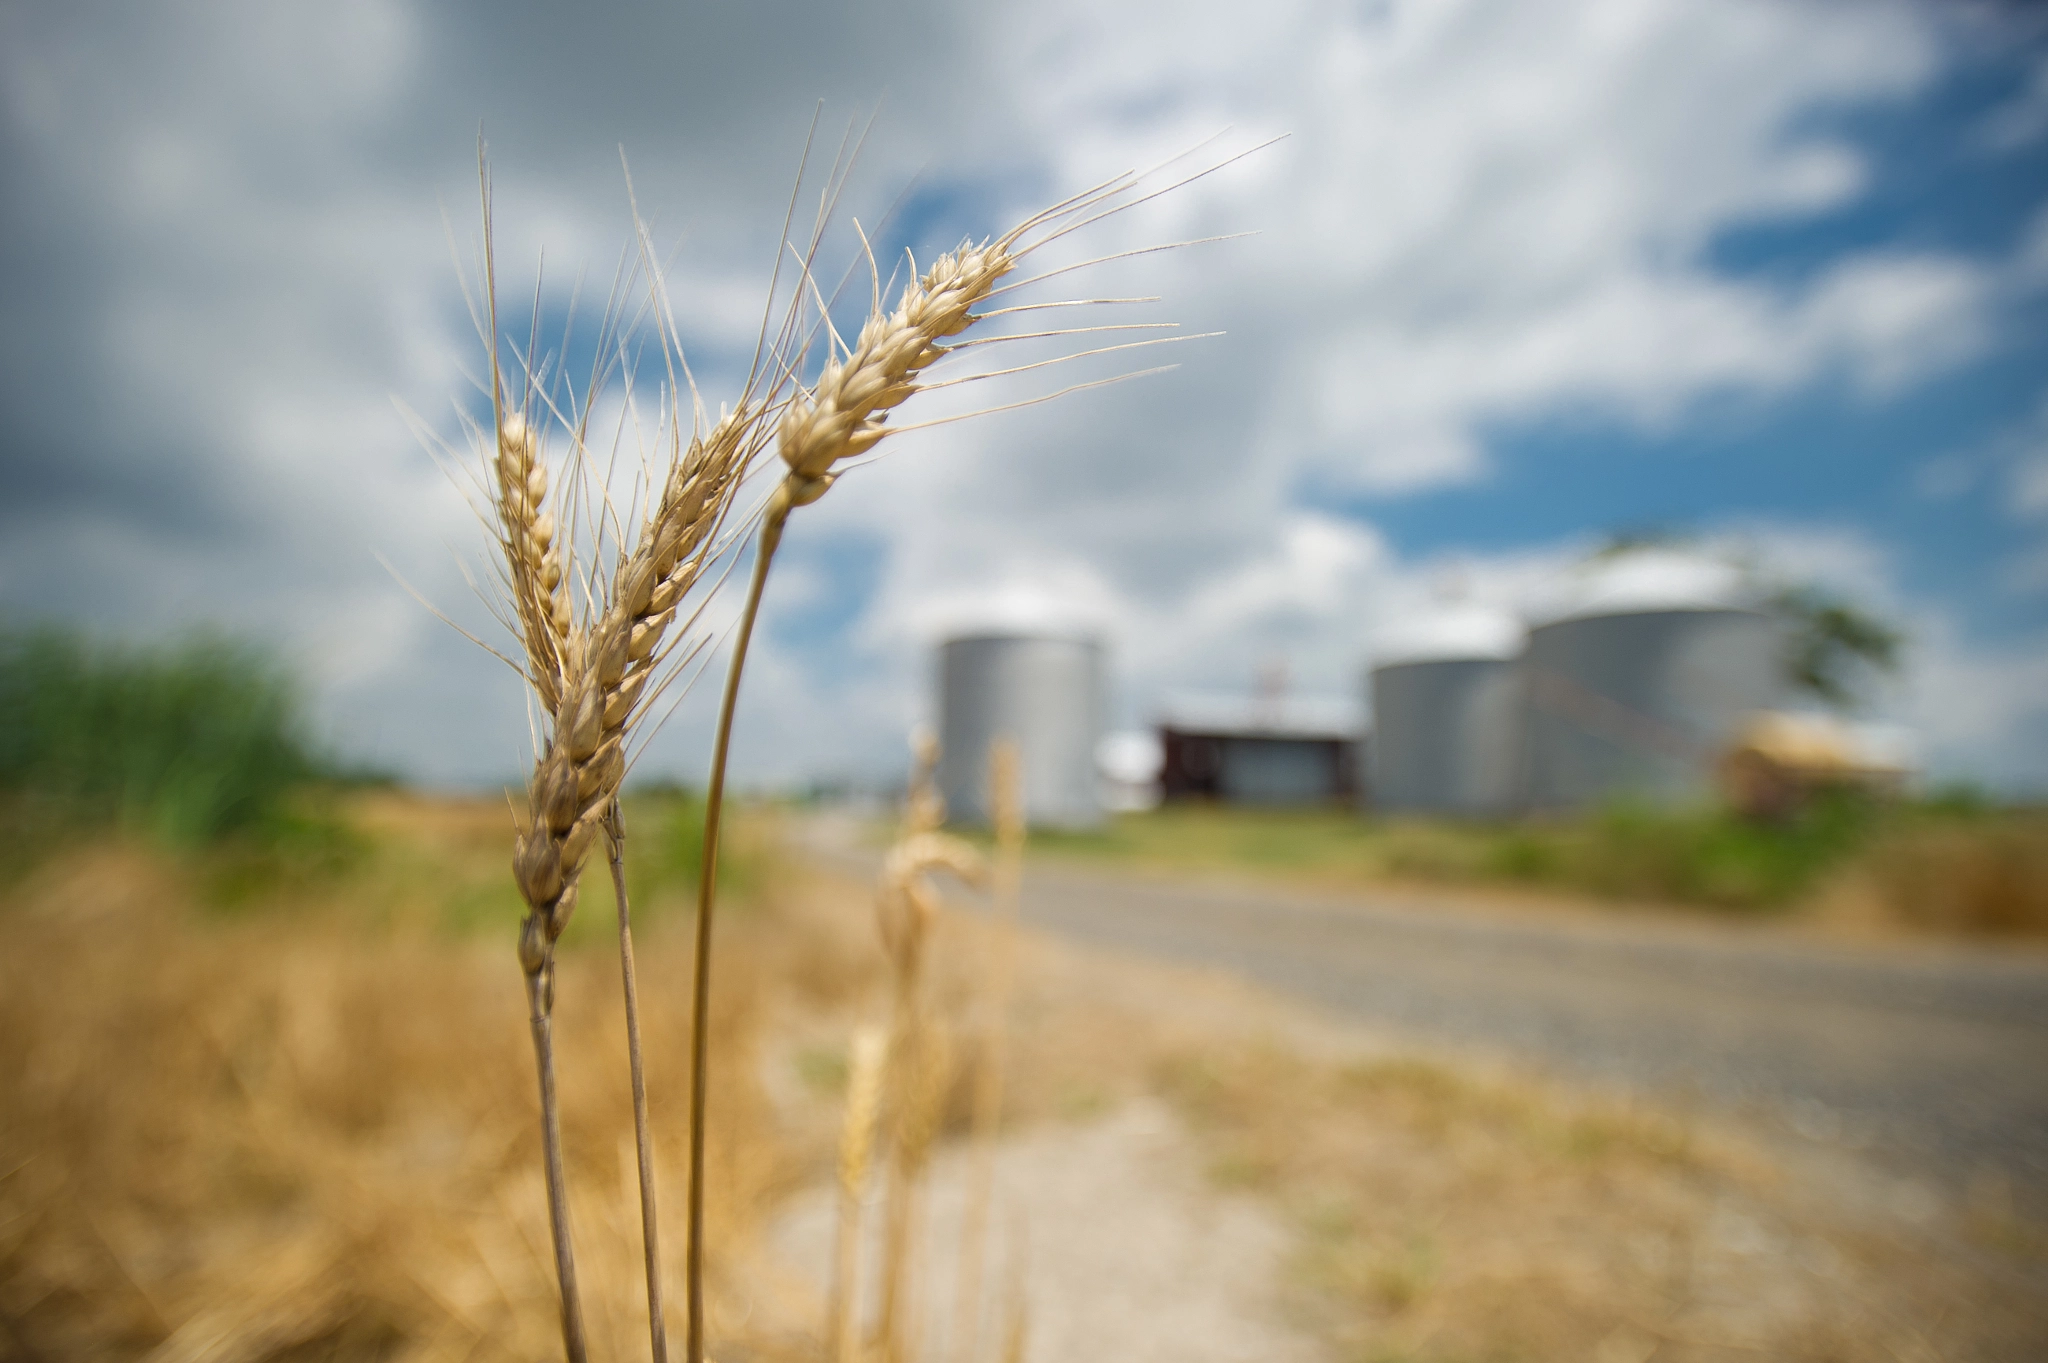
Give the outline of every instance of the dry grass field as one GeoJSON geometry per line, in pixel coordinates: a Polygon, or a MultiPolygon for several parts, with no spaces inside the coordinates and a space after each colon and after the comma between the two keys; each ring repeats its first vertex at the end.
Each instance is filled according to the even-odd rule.
{"type": "MultiPolygon", "coordinates": [[[[0,1356],[30,1360],[548,1359],[560,1354],[524,999],[511,939],[521,908],[505,868],[506,806],[382,793],[349,797],[340,852],[299,866],[160,852],[113,839],[76,842],[16,877],[0,909],[10,950],[0,960],[0,1356]]],[[[1035,1264],[1085,1256],[1093,1228],[1054,1217],[1061,1182],[1082,1178],[1133,1103],[1170,1114],[1202,1174],[1179,1192],[1125,1191],[1197,1202],[1161,1224],[1222,1227],[1203,1207],[1251,1201],[1284,1232],[1243,1275],[1274,1281],[1262,1327],[1333,1359],[1992,1360],[2048,1353],[2048,1243],[2002,1208],[1994,1188],[1958,1207],[1913,1201],[1852,1168],[1808,1168],[1713,1124],[1454,1061],[1398,1053],[1217,978],[1091,954],[1029,935],[1019,944],[1005,1128],[1032,1156],[1005,1177],[1002,1214],[1035,1264]],[[1051,1233],[1028,1231],[1040,1204],[1051,1233]]],[[[773,852],[772,818],[742,820],[714,1000],[709,1212],[711,1352],[722,1361],[819,1358],[826,1266],[777,1258],[774,1230],[790,1208],[830,1187],[849,1034],[886,1008],[870,887],[809,874],[773,852]]],[[[595,914],[566,940],[556,1017],[573,1211],[595,1357],[642,1357],[646,1340],[617,961],[595,914]]],[[[658,801],[633,807],[642,994],[658,1162],[671,1189],[686,1156],[689,820],[658,801]]],[[[930,946],[933,1015],[968,1019],[987,974],[985,919],[947,913],[930,946]]],[[[1027,1317],[1106,1320],[1159,1305],[1108,1272],[1024,1279],[1032,1291],[1092,1295],[1094,1318],[1069,1301],[1026,1300],[1027,1317]]],[[[959,1149],[979,1057],[977,1033],[960,1029],[941,1147],[959,1149]]],[[[681,1201],[663,1202],[668,1243],[681,1247],[681,1201]]],[[[954,1252],[934,1234],[926,1259],[954,1252]]]]}

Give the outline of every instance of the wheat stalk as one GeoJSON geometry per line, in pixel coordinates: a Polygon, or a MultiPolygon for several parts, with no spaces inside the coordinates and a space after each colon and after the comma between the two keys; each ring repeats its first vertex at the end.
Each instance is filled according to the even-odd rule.
{"type": "MultiPolygon", "coordinates": [[[[651,1138],[623,856],[624,822],[617,803],[630,727],[659,688],[665,633],[718,547],[714,536],[749,463],[765,441],[764,405],[756,404],[724,417],[707,437],[683,444],[679,424],[671,427],[673,456],[631,553],[623,556],[589,626],[576,628],[556,515],[547,507],[548,477],[540,438],[526,411],[555,409],[527,365],[519,410],[508,409],[498,341],[487,175],[485,179],[485,263],[496,440],[487,473],[511,603],[510,620],[526,654],[525,672],[549,719],[549,733],[530,786],[531,819],[515,843],[514,878],[529,909],[519,939],[542,1097],[544,1159],[567,1354],[581,1360],[586,1350],[565,1194],[551,1027],[554,944],[571,919],[588,846],[600,826],[609,834],[634,1104],[652,1350],[657,1363],[666,1358],[651,1138]]],[[[575,457],[583,456],[584,422],[561,417],[571,428],[575,457]]]]}
{"type": "Polygon", "coordinates": [[[959,1363],[971,1363],[980,1351],[981,1284],[988,1215],[993,1196],[995,1148],[1003,1100],[1008,1007],[1015,967],[1017,919],[1026,828],[1023,808],[1020,752],[1015,741],[1004,737],[990,746],[990,803],[996,835],[993,881],[996,919],[984,994],[983,1058],[976,1072],[972,1114],[973,1156],[963,1214],[959,1280],[954,1317],[955,1355],[959,1363]]]}
{"type": "MultiPolygon", "coordinates": [[[[483,206],[485,297],[495,439],[487,487],[492,487],[515,629],[527,657],[526,678],[550,713],[557,708],[574,641],[569,613],[555,610],[562,575],[553,519],[541,510],[548,484],[538,438],[520,412],[508,411],[500,354],[489,173],[479,144],[479,177],[483,206]]],[[[537,902],[521,883],[529,908],[519,947],[526,983],[542,1118],[543,1165],[557,1275],[564,1347],[569,1363],[584,1363],[588,1353],[566,1196],[551,1017],[552,989],[551,948],[543,957],[527,948],[537,902]]],[[[574,897],[573,881],[562,914],[564,925],[574,897]]],[[[526,385],[530,393],[534,376],[527,370],[526,385]]]]}
{"type": "Polygon", "coordinates": [[[619,801],[615,795],[607,806],[605,821],[618,926],[623,998],[627,1033],[630,1083],[634,1117],[636,1166],[641,1218],[652,1363],[667,1363],[666,1323],[659,1255],[657,1193],[653,1165],[654,1157],[648,1107],[629,901],[624,868],[625,825],[619,801]]]}
{"type": "Polygon", "coordinates": [[[559,1276],[564,1286],[565,1339],[572,1360],[583,1357],[552,1074],[551,1023],[555,945],[573,916],[581,873],[591,842],[602,826],[612,830],[614,876],[621,926],[622,975],[628,998],[629,1055],[633,1072],[652,1336],[657,1363],[666,1355],[655,1230],[651,1151],[622,860],[623,824],[615,805],[626,767],[625,744],[665,654],[661,645],[681,603],[702,576],[717,544],[714,533],[757,446],[762,408],[749,406],[729,415],[676,459],[632,552],[616,567],[606,610],[588,630],[568,629],[560,646],[555,708],[549,738],[531,779],[531,819],[514,846],[513,877],[529,909],[520,931],[519,958],[527,980],[530,1020],[542,1076],[546,1167],[559,1276]]]}
{"type": "MultiPolygon", "coordinates": [[[[686,1268],[689,1363],[703,1361],[703,1227],[710,962],[726,773],[738,693],[766,580],[791,512],[822,497],[847,464],[905,427],[888,422],[913,393],[1174,338],[1155,338],[933,383],[925,372],[954,351],[1011,340],[1081,335],[1108,328],[1084,327],[956,339],[984,318],[1129,299],[1071,299],[975,312],[991,299],[1032,282],[1002,284],[1024,257],[1074,231],[1155,195],[1131,198],[1140,177],[1121,176],[1031,217],[1000,237],[960,246],[907,283],[893,311],[882,310],[879,272],[868,254],[876,301],[853,345],[840,341],[810,271],[821,234],[845,177],[836,161],[782,329],[771,339],[767,314],[742,401],[703,437],[681,441],[682,380],[688,377],[643,226],[639,242],[670,375],[674,442],[668,467],[631,549],[608,501],[597,508],[595,543],[616,539],[623,551],[609,582],[586,579],[581,623],[570,588],[574,554],[553,507],[537,418],[552,413],[573,435],[572,459],[583,459],[592,398],[622,336],[610,334],[589,391],[557,410],[532,353],[522,357],[523,401],[509,408],[499,352],[488,177],[479,146],[494,431],[487,480],[524,672],[540,701],[546,728],[530,783],[530,818],[516,839],[512,872],[528,909],[518,935],[541,1091],[544,1156],[567,1353],[577,1363],[586,1355],[564,1184],[551,1029],[555,947],[573,914],[590,845],[600,828],[607,831],[617,907],[640,1173],[652,1343],[657,1363],[665,1351],[649,1130],[618,798],[634,724],[666,684],[660,675],[675,651],[664,639],[682,603],[727,545],[717,533],[769,438],[778,445],[784,471],[760,512],[755,557],[721,699],[709,780],[693,976],[690,1142],[686,1268]],[[813,303],[827,342],[826,364],[807,387],[799,379],[811,341],[798,342],[801,313],[813,303]]],[[[927,828],[903,853],[940,865],[950,857],[927,828]]],[[[902,901],[916,910],[924,892],[910,870],[902,901]]],[[[1038,276],[1045,279],[1088,265],[1083,261],[1038,276]]]]}
{"type": "Polygon", "coordinates": [[[939,754],[936,741],[924,734],[919,740],[901,836],[886,855],[877,898],[877,924],[891,972],[892,1013],[887,1104],[891,1119],[891,1176],[885,1213],[882,1275],[876,1331],[889,1363],[905,1357],[911,1309],[910,1259],[920,1183],[939,1121],[951,1061],[946,1038],[927,1014],[922,985],[927,944],[938,907],[927,876],[945,869],[973,885],[987,881],[987,863],[973,847],[939,830],[945,808],[933,782],[939,754]]]}
{"type": "Polygon", "coordinates": [[[885,417],[915,391],[915,375],[943,355],[938,342],[965,329],[972,322],[971,309],[1015,263],[1006,243],[966,247],[937,261],[927,275],[907,286],[895,314],[872,317],[846,359],[830,363],[810,391],[793,393],[779,423],[778,446],[787,471],[764,508],[754,562],[720,707],[708,785],[704,852],[699,889],[695,970],[693,979],[692,1136],[686,1269],[688,1363],[702,1363],[702,1279],[703,1145],[711,936],[716,890],[716,868],[732,722],[745,662],[767,576],[791,511],[817,500],[833,484],[835,464],[872,448],[886,435],[885,417]]]}

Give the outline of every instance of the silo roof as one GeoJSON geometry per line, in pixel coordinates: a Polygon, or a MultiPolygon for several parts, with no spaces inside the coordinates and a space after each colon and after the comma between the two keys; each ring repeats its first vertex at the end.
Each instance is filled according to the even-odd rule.
{"type": "Polygon", "coordinates": [[[1559,595],[1550,609],[1539,613],[1538,623],[1547,624],[1577,618],[1670,611],[1741,610],[1755,607],[1755,591],[1744,569],[1726,560],[1677,550],[1645,549],[1621,552],[1588,562],[1559,595]]]}
{"type": "Polygon", "coordinates": [[[1520,651],[1527,633],[1520,621],[1507,612],[1470,602],[1456,602],[1398,621],[1380,634],[1370,652],[1372,667],[1431,661],[1513,659],[1520,651]]]}
{"type": "Polygon", "coordinates": [[[1029,586],[1011,586],[994,589],[976,589],[953,594],[922,612],[921,629],[928,640],[1000,637],[1099,641],[1113,634],[1114,612],[1079,593],[1066,593],[1029,586]]]}

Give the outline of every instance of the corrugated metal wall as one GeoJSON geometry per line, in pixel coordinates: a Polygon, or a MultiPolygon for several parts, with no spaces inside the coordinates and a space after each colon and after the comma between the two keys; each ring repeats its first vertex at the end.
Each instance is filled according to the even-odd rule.
{"type": "Polygon", "coordinates": [[[1513,662],[1489,658],[1457,658],[1396,663],[1373,669],[1369,678],[1374,724],[1368,783],[1372,808],[1384,811],[1486,816],[1507,813],[1517,804],[1517,775],[1521,725],[1519,676],[1513,662]]]}
{"type": "Polygon", "coordinates": [[[1709,795],[1713,760],[1745,714],[1781,702],[1785,627],[1773,616],[1737,609],[1686,609],[1580,616],[1533,629],[1521,666],[1525,702],[1522,796],[1535,809],[1572,808],[1622,796],[1675,804],[1709,795]]]}

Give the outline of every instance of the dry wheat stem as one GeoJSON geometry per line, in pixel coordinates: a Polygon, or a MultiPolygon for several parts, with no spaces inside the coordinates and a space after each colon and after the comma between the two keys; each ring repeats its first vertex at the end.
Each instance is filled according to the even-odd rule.
{"type": "Polygon", "coordinates": [[[900,1056],[891,1056],[891,1074],[900,1077],[892,1103],[890,1187],[884,1210],[884,1238],[882,1272],[875,1331],[886,1363],[904,1363],[910,1357],[918,1314],[917,1290],[922,1287],[913,1265],[924,1198],[924,1175],[943,1112],[945,1095],[953,1072],[953,1053],[949,1036],[922,1017],[905,1038],[900,1056]]]}
{"type": "Polygon", "coordinates": [[[972,320],[968,310],[1010,266],[1006,248],[992,242],[940,258],[924,278],[907,287],[895,315],[871,317],[845,362],[831,362],[810,390],[792,393],[777,429],[780,452],[788,471],[764,509],[756,556],[720,707],[709,782],[693,976],[692,1143],[686,1270],[688,1318],[687,1363],[702,1363],[702,1263],[703,1143],[710,967],[717,853],[733,712],[763,588],[791,510],[816,500],[831,486],[834,463],[870,448],[883,437],[882,419],[914,390],[913,375],[943,355],[936,341],[964,330],[972,320]]]}
{"type": "Polygon", "coordinates": [[[906,813],[905,832],[885,858],[877,900],[877,925],[890,963],[893,999],[890,1050],[891,1177],[885,1212],[883,1258],[877,1329],[887,1360],[904,1358],[913,1314],[910,1299],[913,1286],[910,1262],[922,1179],[939,1122],[950,1065],[949,1040],[929,1016],[923,995],[924,958],[938,904],[926,877],[935,870],[947,869],[972,885],[986,883],[987,867],[979,852],[959,839],[936,830],[945,812],[931,781],[937,744],[924,744],[906,813]]]}
{"type": "Polygon", "coordinates": [[[994,1161],[1004,1090],[1009,1000],[1014,978],[1025,825],[1019,751],[1014,740],[1004,738],[993,743],[990,755],[990,803],[996,835],[993,881],[995,916],[983,1002],[983,1062],[977,1070],[972,1113],[973,1154],[963,1217],[958,1288],[954,1318],[956,1363],[971,1363],[980,1353],[981,1286],[988,1216],[993,1197],[994,1161]]]}
{"type": "Polygon", "coordinates": [[[569,1363],[587,1363],[587,1350],[568,1214],[562,1158],[559,1108],[555,1086],[550,1011],[545,992],[549,986],[537,975],[529,974],[527,980],[531,1032],[535,1050],[543,1119],[544,1176],[548,1192],[551,1234],[559,1287],[561,1319],[565,1353],[569,1363]]]}
{"type": "Polygon", "coordinates": [[[685,1269],[686,1287],[686,1361],[703,1363],[703,1217],[711,930],[726,769],[733,717],[744,664],[769,566],[786,522],[789,504],[778,493],[764,513],[756,554],[721,701],[715,736],[702,853],[693,970],[690,1142],[685,1269]]]}
{"type": "Polygon", "coordinates": [[[610,865],[616,903],[634,1121],[636,1157],[643,1235],[652,1363],[667,1363],[667,1346],[657,1227],[657,1204],[651,1132],[648,1110],[629,904],[624,869],[624,823],[618,801],[615,797],[607,810],[606,829],[611,850],[610,865]]]}
{"type": "MultiPolygon", "coordinates": [[[[620,564],[613,586],[613,603],[589,631],[573,630],[564,641],[553,729],[534,776],[531,820],[515,844],[514,875],[529,910],[520,932],[519,955],[527,980],[542,1087],[546,1171],[563,1301],[565,1345],[572,1360],[582,1359],[582,1328],[566,1202],[548,1031],[552,1003],[554,947],[574,911],[579,876],[591,840],[611,809],[623,776],[625,738],[664,631],[704,566],[704,551],[737,478],[736,456],[746,447],[747,418],[729,418],[677,462],[635,551],[620,564]]],[[[643,1159],[643,1213],[651,1209],[651,1166],[643,1159]]],[[[644,1223],[648,1258],[654,1259],[655,1232],[651,1214],[644,1223]]],[[[658,1277],[650,1270],[651,1307],[658,1303],[658,1277]]],[[[638,1084],[636,1109],[644,1109],[644,1085],[638,1084]]],[[[631,978],[629,954],[621,960],[630,987],[631,978]]]]}
{"type": "MultiPolygon", "coordinates": [[[[514,877],[529,908],[519,938],[541,1091],[544,1161],[567,1354],[579,1363],[586,1351],[565,1190],[551,1028],[555,945],[573,913],[583,864],[598,826],[610,833],[633,1083],[652,1342],[657,1363],[665,1356],[651,1158],[628,903],[623,876],[623,825],[616,798],[627,766],[625,748],[635,721],[675,674],[664,636],[709,563],[725,549],[718,533],[774,422],[782,377],[759,393],[759,354],[736,410],[682,450],[680,347],[636,205],[635,216],[650,292],[648,304],[665,325],[661,339],[675,401],[674,451],[630,553],[623,519],[609,497],[610,471],[594,492],[582,485],[597,552],[611,539],[620,560],[611,581],[581,579],[581,627],[565,564],[573,562],[574,484],[551,505],[538,423],[551,417],[571,438],[570,472],[585,469],[594,399],[615,360],[629,377],[621,427],[633,409],[627,336],[640,330],[637,322],[615,331],[631,250],[621,257],[589,387],[582,396],[564,379],[566,409],[557,403],[548,364],[537,361],[541,294],[536,290],[531,340],[523,354],[514,345],[520,399],[508,403],[507,368],[501,360],[488,164],[479,143],[479,181],[484,217],[484,304],[494,436],[483,485],[494,512],[511,625],[523,644],[525,673],[549,718],[531,786],[530,819],[515,843],[514,877]]],[[[812,252],[839,193],[835,183],[822,200],[812,252]]],[[[693,1222],[693,1273],[701,1247],[701,1213],[693,1222]]],[[[795,307],[776,342],[784,351],[795,324],[795,307]]],[[[696,1056],[701,1063],[704,1034],[700,1012],[696,1056]]],[[[694,381],[681,364],[697,412],[694,381]]],[[[694,1144],[701,1169],[701,1121],[694,1144]]]]}
{"type": "MultiPolygon", "coordinates": [[[[540,563],[528,555],[535,543],[545,550],[553,535],[542,541],[539,522],[527,523],[545,490],[544,479],[536,489],[532,470],[540,468],[536,447],[529,444],[524,421],[513,431],[505,407],[498,344],[494,255],[491,227],[489,177],[479,145],[479,170],[484,220],[484,250],[494,424],[500,512],[508,581],[514,593],[514,611],[527,655],[530,679],[535,688],[558,687],[564,660],[554,641],[552,602],[544,622],[535,594],[540,580],[540,563]],[[516,478],[506,477],[509,444],[516,478]]],[[[526,967],[526,986],[542,1113],[543,1165],[558,1286],[564,1349],[568,1363],[587,1363],[587,1350],[563,1167],[559,1106],[555,1081],[551,1022],[552,973],[526,967]]]]}

